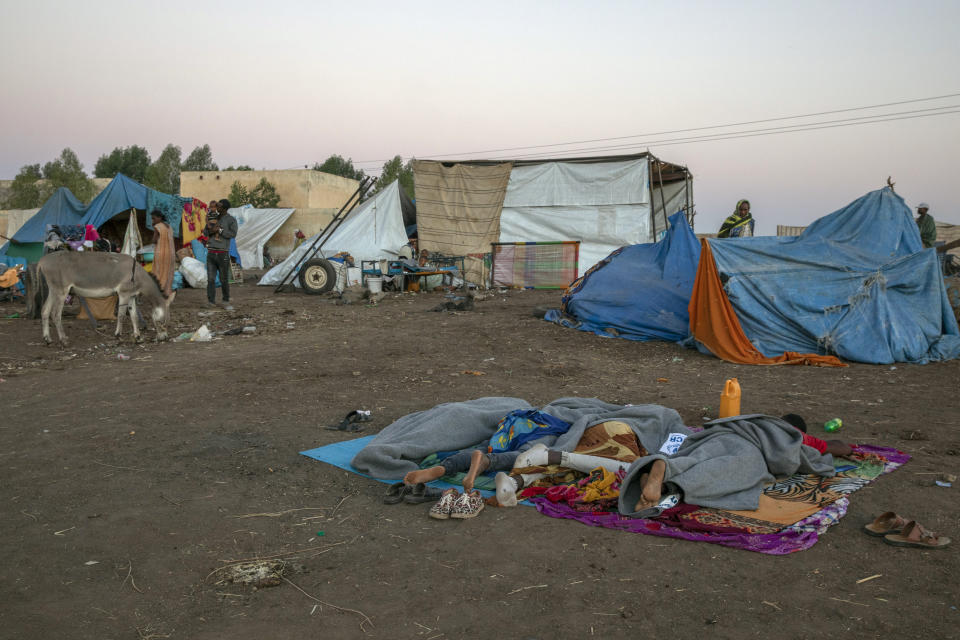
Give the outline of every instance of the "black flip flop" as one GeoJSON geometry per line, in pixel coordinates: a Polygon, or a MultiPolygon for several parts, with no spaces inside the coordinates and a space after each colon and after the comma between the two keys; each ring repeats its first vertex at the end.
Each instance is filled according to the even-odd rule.
{"type": "Polygon", "coordinates": [[[403,500],[408,503],[413,504],[418,504],[436,501],[441,497],[443,491],[427,485],[423,483],[417,483],[411,487],[409,491],[404,495],[403,500]]]}
{"type": "Polygon", "coordinates": [[[397,504],[403,501],[405,496],[411,488],[410,486],[401,481],[393,484],[388,488],[383,498],[383,504],[397,504]]]}
{"type": "Polygon", "coordinates": [[[330,430],[353,432],[361,431],[363,427],[357,423],[368,422],[373,418],[367,414],[362,413],[358,410],[354,410],[347,414],[341,422],[337,425],[326,426],[325,429],[330,430]]]}

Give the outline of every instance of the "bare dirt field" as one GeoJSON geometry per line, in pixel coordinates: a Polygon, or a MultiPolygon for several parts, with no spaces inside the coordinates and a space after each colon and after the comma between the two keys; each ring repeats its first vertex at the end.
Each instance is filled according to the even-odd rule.
{"type": "Polygon", "coordinates": [[[864,523],[891,509],[951,537],[960,538],[960,489],[933,486],[938,473],[960,473],[960,363],[834,368],[736,366],[672,344],[606,339],[545,323],[531,314],[536,306],[558,306],[559,292],[509,291],[478,303],[474,311],[432,313],[442,294],[391,294],[378,304],[335,305],[330,299],[274,291],[248,282],[234,289],[235,312],[207,309],[202,290],[181,290],[173,306],[172,336],[208,323],[215,332],[254,324],[256,333],[224,336],[210,343],[176,342],[133,344],[128,331],[119,343],[106,322],[96,334],[85,320],[65,319],[70,348],[43,347],[39,321],[8,316],[25,311],[22,304],[0,303],[0,477],[3,507],[0,632],[2,638],[190,639],[217,638],[531,638],[644,637],[681,638],[960,637],[960,542],[942,551],[894,548],[861,532],[864,523]],[[810,550],[779,557],[705,544],[596,528],[540,515],[534,508],[486,509],[474,520],[438,521],[427,518],[428,505],[383,505],[385,485],[300,456],[299,451],[357,436],[323,429],[354,409],[371,409],[374,418],[361,435],[375,433],[399,417],[443,403],[489,396],[516,396],[540,405],[564,396],[596,397],[615,403],[659,403],[676,409],[691,426],[715,416],[723,381],[737,376],[744,390],[743,411],[773,414],[800,412],[812,426],[842,416],[846,440],[901,448],[915,458],[852,496],[849,514],[810,550]],[[226,567],[245,560],[277,560],[285,577],[259,588],[225,580],[226,567]]]}

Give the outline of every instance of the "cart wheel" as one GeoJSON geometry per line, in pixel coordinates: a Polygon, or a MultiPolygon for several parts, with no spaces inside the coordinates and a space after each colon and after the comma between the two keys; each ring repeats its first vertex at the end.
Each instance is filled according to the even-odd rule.
{"type": "Polygon", "coordinates": [[[298,278],[301,286],[306,293],[311,294],[319,294],[327,292],[334,288],[336,278],[336,274],[332,265],[326,259],[311,259],[305,263],[300,270],[298,278]]]}

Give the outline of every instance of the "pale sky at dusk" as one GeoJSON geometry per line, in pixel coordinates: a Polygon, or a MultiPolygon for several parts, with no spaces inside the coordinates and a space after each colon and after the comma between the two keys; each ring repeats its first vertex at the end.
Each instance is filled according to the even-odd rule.
{"type": "Polygon", "coordinates": [[[960,105],[960,96],[811,118],[661,136],[644,134],[844,109],[960,93],[960,2],[923,0],[908,2],[482,2],[335,3],[311,2],[61,2],[4,0],[0,17],[0,178],[13,178],[22,165],[52,161],[65,146],[74,149],[90,174],[98,157],[117,146],[142,145],[154,159],[168,142],[181,146],[184,157],[196,146],[209,143],[219,165],[244,164],[271,169],[297,168],[338,153],[373,172],[389,157],[477,156],[468,152],[635,135],[635,139],[513,152],[558,155],[566,150],[637,142],[640,146],[589,155],[649,150],[664,160],[687,165],[694,174],[698,232],[714,232],[741,196],[751,200],[759,234],[775,234],[776,224],[805,224],[882,185],[890,174],[909,206],[925,199],[936,219],[960,224],[960,193],[955,175],[960,144],[960,113],[785,134],[661,146],[656,140],[945,107],[960,105]]]}

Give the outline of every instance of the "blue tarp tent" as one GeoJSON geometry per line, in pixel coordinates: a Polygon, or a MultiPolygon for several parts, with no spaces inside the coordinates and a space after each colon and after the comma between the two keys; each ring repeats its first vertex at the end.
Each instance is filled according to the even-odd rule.
{"type": "Polygon", "coordinates": [[[23,224],[12,237],[11,240],[17,243],[40,243],[44,242],[47,225],[79,225],[86,209],[82,202],[76,198],[68,188],[60,187],[54,193],[42,206],[39,211],[23,224]]]}
{"type": "MultiPolygon", "coordinates": [[[[148,213],[156,209],[160,210],[172,228],[175,236],[179,238],[183,204],[191,200],[176,196],[165,194],[149,188],[119,173],[101,193],[97,195],[87,208],[82,223],[92,225],[98,229],[106,222],[117,215],[133,209],[141,210],[148,213]]],[[[146,227],[152,230],[152,221],[149,215],[146,215],[146,227]]]]}
{"type": "Polygon", "coordinates": [[[917,226],[904,200],[887,187],[864,195],[847,206],[812,223],[801,236],[718,239],[709,242],[724,289],[748,339],[764,356],[774,357],[786,352],[835,354],[844,359],[865,363],[922,362],[960,357],[960,332],[950,307],[935,250],[922,248],[917,226]]]}
{"type": "Polygon", "coordinates": [[[562,310],[550,310],[544,319],[603,336],[615,336],[635,340],[658,340],[681,341],[689,337],[688,306],[697,269],[700,246],[683,213],[677,213],[669,218],[670,226],[661,242],[626,246],[612,253],[572,284],[562,300],[562,310]]]}

